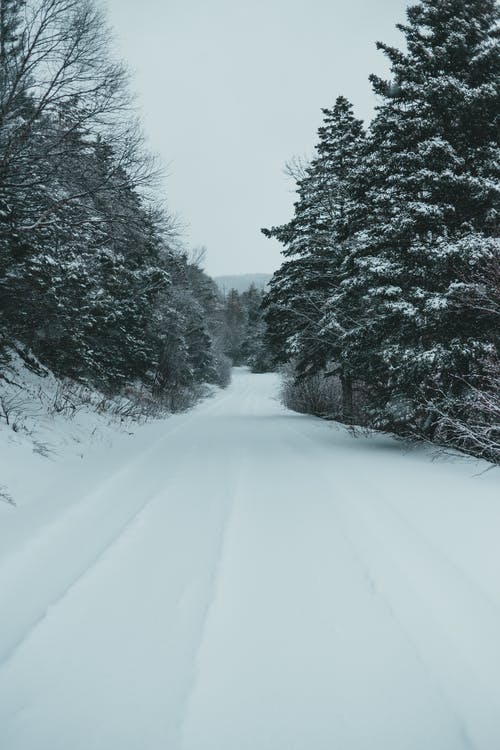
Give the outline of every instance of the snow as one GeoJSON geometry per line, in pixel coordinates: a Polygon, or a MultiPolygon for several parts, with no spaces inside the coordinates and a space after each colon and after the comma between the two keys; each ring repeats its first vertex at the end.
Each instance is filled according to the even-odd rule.
{"type": "Polygon", "coordinates": [[[27,443],[12,444],[7,429],[0,432],[2,480],[19,506],[0,505],[0,747],[4,750],[332,750],[419,750],[423,748],[497,750],[500,745],[500,609],[499,561],[500,495],[498,470],[484,471],[486,464],[452,456],[435,459],[425,448],[409,449],[386,435],[355,439],[342,426],[286,411],[276,400],[277,377],[237,369],[231,386],[187,413],[137,427],[133,436],[109,432],[109,441],[85,448],[83,458],[68,449],[50,460],[32,451],[27,443]]]}

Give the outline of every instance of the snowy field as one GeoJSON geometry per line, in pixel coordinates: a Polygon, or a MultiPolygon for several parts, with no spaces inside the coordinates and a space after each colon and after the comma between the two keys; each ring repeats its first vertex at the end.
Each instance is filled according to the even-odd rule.
{"type": "Polygon", "coordinates": [[[433,460],[427,449],[410,449],[386,436],[354,439],[340,426],[285,411],[276,400],[277,377],[236,370],[231,386],[188,413],[136,428],[134,437],[116,432],[81,452],[71,440],[47,459],[4,429],[0,435],[1,481],[18,505],[0,504],[0,750],[471,750],[500,749],[500,473],[476,461],[450,457],[433,460]]]}

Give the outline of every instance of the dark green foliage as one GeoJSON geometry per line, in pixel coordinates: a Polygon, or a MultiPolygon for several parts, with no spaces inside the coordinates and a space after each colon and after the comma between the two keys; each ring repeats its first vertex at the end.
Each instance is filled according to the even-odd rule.
{"type": "Polygon", "coordinates": [[[362,208],[356,198],[355,177],[365,145],[362,123],[354,117],[350,103],[340,96],[331,110],[323,109],[324,121],[318,132],[319,142],[316,148],[316,155],[297,184],[298,198],[293,219],[287,225],[263,231],[268,236],[274,236],[286,245],[283,252],[287,259],[281,268],[273,277],[265,303],[270,343],[276,359],[283,362],[291,356],[295,358],[298,375],[308,377],[331,365],[338,371],[345,386],[345,419],[350,421],[350,363],[343,355],[343,342],[341,336],[330,327],[327,336],[324,331],[325,305],[342,281],[341,270],[350,240],[359,222],[362,208]]]}
{"type": "Polygon", "coordinates": [[[273,369],[273,363],[270,355],[266,333],[266,326],[263,316],[262,304],[264,293],[252,284],[247,291],[240,293],[233,288],[223,300],[221,312],[222,318],[221,334],[225,354],[230,358],[234,365],[247,365],[255,372],[267,372],[273,369]]]}
{"type": "Polygon", "coordinates": [[[407,10],[407,24],[398,26],[405,36],[406,52],[379,43],[391,64],[391,81],[371,77],[380,104],[364,143],[353,138],[348,171],[339,182],[338,161],[325,162],[328,185],[341,184],[346,207],[329,218],[330,235],[323,224],[324,185],[315,178],[315,167],[333,144],[347,145],[342,122],[333,118],[320,131],[319,153],[299,183],[295,216],[288,225],[267,232],[283,242],[286,261],[274,277],[266,303],[273,347],[278,359],[297,357],[298,374],[307,376],[325,367],[337,373],[342,381],[362,383],[368,421],[375,426],[434,438],[445,421],[465,423],[479,410],[472,408],[473,394],[485,392],[498,370],[500,321],[498,306],[479,303],[479,298],[491,300],[493,281],[489,269],[498,267],[500,250],[498,241],[499,191],[499,142],[500,60],[498,7],[494,0],[423,0],[407,10]]]}
{"type": "Polygon", "coordinates": [[[408,24],[400,27],[406,38],[407,54],[379,44],[391,61],[393,78],[390,85],[373,75],[373,86],[382,99],[371,127],[370,150],[363,166],[370,215],[365,228],[355,236],[352,251],[346,263],[344,288],[331,304],[332,321],[338,321],[337,311],[364,306],[358,325],[347,337],[348,353],[365,372],[372,391],[376,424],[431,433],[435,424],[433,410],[439,407],[443,393],[459,395],[467,385],[480,383],[483,362],[494,353],[497,322],[489,312],[467,309],[460,301],[471,275],[498,252],[496,230],[499,202],[498,179],[500,175],[494,158],[498,153],[498,108],[500,80],[500,58],[496,20],[499,16],[494,2],[466,2],[426,0],[408,10],[408,24]]]}
{"type": "Polygon", "coordinates": [[[215,339],[216,292],[214,283],[178,249],[168,215],[152,207],[143,189],[153,175],[139,135],[130,121],[123,69],[109,59],[105,26],[91,1],[40,0],[24,3],[2,0],[0,12],[0,348],[11,346],[29,351],[61,377],[70,377],[114,394],[136,380],[162,396],[167,395],[171,404],[175,390],[193,388],[199,383],[225,380],[215,339]],[[43,68],[43,58],[50,53],[51,69],[43,68]]]}

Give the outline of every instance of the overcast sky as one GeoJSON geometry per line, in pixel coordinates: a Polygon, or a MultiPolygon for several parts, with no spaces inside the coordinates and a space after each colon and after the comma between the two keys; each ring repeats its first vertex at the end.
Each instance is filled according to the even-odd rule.
{"type": "Polygon", "coordinates": [[[144,128],[151,147],[166,165],[165,194],[170,210],[180,214],[188,226],[185,239],[192,246],[207,245],[206,269],[211,275],[274,271],[280,264],[279,244],[261,236],[260,227],[283,223],[291,217],[294,196],[292,183],[283,173],[284,164],[293,156],[312,155],[323,107],[330,107],[341,93],[353,102],[357,116],[370,119],[375,102],[367,76],[372,72],[385,75],[388,70],[384,55],[375,49],[375,39],[401,46],[401,35],[394,26],[405,18],[406,0],[180,0],[103,0],[108,7],[108,16],[115,33],[115,46],[133,73],[133,87],[138,96],[144,128]]]}

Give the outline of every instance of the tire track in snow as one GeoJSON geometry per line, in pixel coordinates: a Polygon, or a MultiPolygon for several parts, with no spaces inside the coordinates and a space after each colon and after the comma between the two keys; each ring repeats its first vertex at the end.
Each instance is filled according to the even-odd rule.
{"type": "Polygon", "coordinates": [[[185,725],[189,714],[191,701],[196,689],[200,671],[200,659],[211,614],[216,604],[218,596],[220,575],[224,561],[226,547],[232,520],[235,512],[243,482],[243,475],[241,467],[233,491],[233,497],[229,506],[220,535],[217,547],[217,554],[213,569],[209,590],[209,596],[207,600],[200,625],[198,640],[193,657],[193,669],[185,695],[179,718],[179,725],[178,746],[179,750],[184,746],[184,739],[185,725]]]}
{"type": "Polygon", "coordinates": [[[165,420],[165,433],[137,452],[132,460],[116,469],[55,519],[42,526],[20,548],[0,562],[0,611],[9,612],[9,619],[0,624],[0,669],[36,626],[43,621],[51,606],[55,605],[120,536],[126,528],[165,485],[174,482],[189,459],[174,467],[170,474],[155,483],[144,500],[124,499],[131,485],[139,478],[137,484],[140,489],[144,482],[144,478],[157,476],[157,456],[173,437],[188,431],[198,420],[222,409],[232,395],[229,389],[195,406],[189,413],[173,416],[179,422],[172,424],[165,420]],[[43,575],[42,588],[33,593],[32,579],[43,575]],[[86,532],[88,546],[81,550],[81,538],[86,532]],[[64,567],[59,564],[58,555],[64,557],[64,567]],[[46,593],[41,593],[44,585],[50,587],[46,593]],[[30,591],[31,599],[26,596],[26,591],[30,591]]]}
{"type": "MultiPolygon", "coordinates": [[[[465,612],[473,600],[479,608],[479,613],[474,609],[476,621],[487,623],[490,636],[500,633],[500,621],[497,608],[481,588],[474,585],[470,578],[407,519],[399,515],[379,490],[358,473],[352,479],[349,498],[340,493],[330,474],[322,469],[323,480],[333,491],[335,499],[334,511],[345,537],[361,567],[372,591],[380,599],[410,645],[429,680],[435,687],[455,718],[465,750],[496,750],[500,743],[500,729],[495,730],[498,711],[498,679],[484,692],[484,674],[478,674],[478,668],[473,659],[467,656],[455,641],[451,630],[437,616],[432,605],[432,589],[440,585],[444,596],[454,589],[455,606],[465,612]],[[437,674],[435,666],[440,661],[436,653],[450,653],[454,654],[450,660],[464,677],[475,682],[477,691],[482,693],[482,700],[489,708],[489,720],[483,716],[478,725],[474,720],[474,709],[471,720],[477,725],[475,730],[466,722],[467,707],[454,689],[448,673],[449,667],[437,674]],[[419,631],[415,629],[410,612],[401,612],[401,604],[405,597],[395,590],[388,572],[400,569],[405,560],[405,588],[412,593],[413,609],[425,614],[426,623],[421,622],[419,631]],[[391,543],[403,537],[414,552],[422,565],[429,565],[429,555],[432,560],[432,576],[419,584],[415,578],[415,568],[408,569],[408,557],[403,554],[398,560],[391,551],[391,543]],[[387,515],[391,515],[400,529],[387,535],[387,515]],[[421,643],[425,630],[438,645],[421,643]],[[437,571],[441,572],[439,585],[434,580],[437,571]],[[484,724],[490,724],[489,732],[483,733],[484,724]],[[380,516],[380,510],[386,519],[385,529],[380,516]],[[386,575],[381,574],[380,566],[384,567],[385,560],[386,575]],[[429,649],[434,652],[429,660],[429,649]],[[394,605],[394,596],[400,607],[394,605]],[[360,544],[366,549],[362,554],[360,544]]],[[[290,424],[289,428],[319,449],[318,442],[299,431],[290,424]]]]}
{"type": "MultiPolygon", "coordinates": [[[[356,483],[363,487],[364,492],[353,493],[350,500],[362,505],[365,509],[369,508],[368,498],[376,499],[379,507],[385,508],[387,513],[392,515],[405,530],[405,534],[413,535],[415,543],[420,543],[426,547],[438,566],[447,567],[450,573],[455,572],[468,588],[469,593],[476,597],[481,597],[484,605],[492,610],[492,614],[498,619],[498,625],[500,631],[500,605],[491,598],[478,582],[472,579],[463,567],[453,560],[441,549],[420,529],[399,511],[394,506],[388,499],[386,494],[382,494],[380,487],[368,482],[362,474],[358,473],[355,476],[356,483]]],[[[304,434],[304,438],[320,449],[325,450],[324,443],[320,443],[309,436],[304,434]]],[[[331,477],[325,472],[325,479],[333,488],[331,477]]],[[[302,434],[290,425],[295,433],[302,434]]]]}
{"type": "MultiPolygon", "coordinates": [[[[186,726],[189,721],[193,699],[196,693],[201,673],[202,657],[212,616],[219,598],[221,574],[224,567],[229,538],[232,532],[233,522],[243,496],[249,469],[249,458],[244,449],[244,445],[241,445],[236,457],[237,463],[236,477],[231,490],[232,496],[220,535],[217,556],[214,566],[210,584],[210,593],[206,603],[196,648],[193,660],[193,670],[185,695],[179,719],[179,725],[178,743],[171,750],[182,750],[185,746],[185,740],[186,726]]],[[[238,406],[241,413],[250,416],[254,413],[258,398],[252,389],[247,388],[240,396],[238,406]]]]}
{"type": "MultiPolygon", "coordinates": [[[[224,560],[231,525],[241,493],[245,483],[247,460],[243,460],[244,453],[242,448],[236,455],[238,467],[230,492],[232,496],[221,531],[219,539],[217,556],[214,564],[210,587],[210,593],[206,603],[193,660],[193,670],[185,696],[179,719],[179,729],[178,744],[179,750],[183,747],[185,727],[192,699],[196,689],[200,671],[200,659],[211,614],[216,604],[219,588],[220,576],[224,560]]],[[[243,404],[240,397],[240,407],[243,411],[247,411],[249,406],[251,414],[256,400],[255,394],[247,387],[243,404]]]]}
{"type": "MultiPolygon", "coordinates": [[[[329,473],[321,469],[320,474],[325,487],[333,492],[325,492],[325,497],[330,495],[335,499],[332,503],[332,509],[337,523],[336,530],[343,538],[344,542],[367,585],[367,589],[378,599],[388,616],[404,638],[430,684],[436,691],[454,719],[458,730],[458,734],[463,740],[462,750],[480,750],[473,742],[460,716],[436,675],[431,672],[425,655],[411,631],[407,628],[390,598],[384,593],[375,576],[366,556],[361,553],[359,543],[354,541],[353,533],[349,533],[345,513],[341,512],[339,505],[346,506],[352,506],[357,496],[356,488],[351,487],[352,494],[347,500],[343,493],[339,493],[338,486],[333,482],[329,473]]],[[[315,441],[289,424],[288,428],[295,436],[303,438],[317,449],[318,447],[315,441]]],[[[365,490],[370,489],[370,485],[356,475],[356,485],[360,481],[365,490]]],[[[366,525],[359,517],[356,522],[361,522],[366,525]]]]}
{"type": "MultiPolygon", "coordinates": [[[[466,596],[472,595],[475,599],[482,599],[482,619],[495,618],[494,629],[500,632],[500,606],[495,602],[491,598],[478,583],[471,578],[464,569],[446,554],[406,517],[396,509],[386,496],[381,493],[380,489],[371,484],[360,474],[356,474],[355,480],[357,485],[363,487],[363,492],[357,492],[350,494],[349,503],[351,509],[355,504],[365,512],[374,506],[367,498],[376,499],[377,503],[377,511],[385,509],[386,516],[392,516],[394,522],[400,526],[404,535],[411,538],[415,547],[426,547],[428,554],[420,553],[422,558],[432,557],[436,566],[444,568],[448,575],[460,579],[466,596]],[[490,610],[489,617],[484,610],[485,607],[490,610]]],[[[323,472],[326,482],[337,491],[337,487],[333,482],[329,473],[323,472]]],[[[307,435],[302,436],[317,447],[317,443],[307,435]]],[[[290,425],[295,434],[302,434],[290,425]]],[[[475,607],[480,607],[481,603],[477,601],[475,607]]]]}
{"type": "MultiPolygon", "coordinates": [[[[329,487],[320,474],[312,474],[317,464],[309,460],[306,444],[299,435],[277,429],[273,429],[256,454],[252,456],[252,445],[247,446],[255,468],[245,483],[244,502],[233,524],[229,558],[232,566],[226,565],[219,606],[215,605],[204,648],[202,678],[187,717],[188,733],[182,748],[193,750],[239,747],[243,748],[306,747],[327,748],[326,744],[302,744],[296,739],[292,744],[274,745],[271,736],[259,731],[260,705],[253,686],[246,681],[257,670],[265,695],[268,683],[279,716],[294,705],[298,696],[310,698],[298,684],[282,685],[283,698],[276,690],[277,676],[285,668],[281,679],[289,680],[286,675],[301,673],[287,663],[296,661],[305,668],[305,676],[319,672],[334,691],[343,690],[333,671],[326,673],[314,649],[324,649],[325,663],[333,667],[339,655],[343,663],[345,658],[339,651],[352,649],[363,630],[363,623],[352,640],[349,633],[340,640],[346,645],[336,646],[323,624],[326,612],[319,597],[340,597],[336,604],[351,617],[361,613],[369,624],[372,617],[378,630],[382,622],[379,610],[394,626],[385,630],[392,633],[403,629],[385,610],[385,601],[372,608],[364,567],[341,523],[334,524],[332,536],[337,553],[328,554],[328,531],[324,521],[331,521],[329,487]],[[346,577],[352,587],[352,596],[341,580],[342,572],[337,565],[331,584],[335,590],[313,588],[312,596],[306,588],[316,574],[328,587],[328,574],[338,562],[346,566],[346,577]],[[262,477],[260,460],[268,453],[274,438],[279,436],[280,444],[270,474],[262,477]],[[228,732],[219,725],[234,722],[233,711],[238,718],[237,725],[246,728],[239,746],[232,728],[228,732]],[[317,542],[319,556],[306,560],[301,557],[308,548],[307,537],[312,533],[317,542]],[[304,638],[304,632],[317,640],[309,660],[307,656],[311,646],[304,638]],[[234,685],[235,701],[222,702],[228,690],[234,685]],[[253,509],[254,499],[261,488],[265,496],[253,509]],[[282,484],[274,497],[272,487],[279,476],[282,484]],[[247,577],[256,552],[256,572],[247,577]],[[280,536],[274,549],[270,535],[277,532],[280,536]],[[303,649],[304,655],[294,653],[294,642],[297,638],[296,646],[303,649]],[[278,646],[275,639],[282,629],[284,638],[278,646]],[[255,617],[256,636],[243,629],[252,628],[255,617]],[[240,655],[247,647],[252,655],[249,659],[240,655]],[[267,649],[274,641],[278,655],[267,649]],[[295,598],[299,599],[297,608],[309,613],[296,612],[295,598]],[[259,581],[259,589],[252,586],[252,580],[259,581]],[[277,587],[283,587],[285,594],[281,597],[277,587]],[[266,505],[270,514],[261,515],[266,505]],[[250,603],[246,602],[245,590],[249,593],[250,603]],[[291,622],[296,613],[299,624],[291,622]],[[315,616],[321,623],[317,630],[315,616]],[[261,527],[264,522],[271,530],[261,527]],[[275,590],[278,602],[273,600],[275,590]]],[[[320,709],[317,713],[319,719],[327,724],[331,747],[368,748],[360,740],[364,735],[356,723],[350,702],[341,700],[329,708],[329,716],[320,709]]],[[[449,726],[453,727],[454,748],[467,747],[457,739],[459,732],[452,709],[446,710],[446,702],[443,698],[438,713],[449,716],[449,726]]],[[[438,686],[426,679],[421,695],[439,696],[438,686]]],[[[394,736],[401,732],[400,727],[388,733],[384,747],[394,748],[394,736]]],[[[299,730],[301,713],[291,711],[289,722],[299,730]]],[[[371,677],[381,669],[380,658],[370,659],[371,677]]],[[[421,665],[410,643],[411,658],[407,663],[421,665]]],[[[343,611],[339,620],[341,628],[346,626],[346,615],[343,611]]],[[[394,681],[384,682],[389,690],[394,690],[394,681]]],[[[395,653],[384,643],[388,658],[395,653]]],[[[266,718],[274,729],[275,716],[266,718]]],[[[351,652],[354,662],[360,657],[351,652]]],[[[438,733],[434,723],[431,731],[438,733]]],[[[305,717],[309,709],[304,705],[305,717]]]]}
{"type": "Polygon", "coordinates": [[[383,596],[420,654],[421,661],[430,677],[437,683],[456,716],[463,736],[470,746],[482,750],[496,750],[500,744],[500,731],[496,719],[499,709],[499,680],[493,665],[495,661],[493,654],[498,651],[498,635],[500,628],[494,625],[495,614],[481,606],[476,610],[474,605],[483,603],[481,599],[477,603],[476,591],[450,575],[445,558],[434,560],[430,567],[428,556],[399,529],[391,535],[386,534],[388,527],[380,522],[382,506],[378,504],[376,514],[365,501],[354,499],[349,505],[344,501],[343,515],[351,529],[356,528],[358,541],[365,539],[364,546],[373,549],[365,558],[379,595],[383,596]],[[466,620],[472,620],[483,630],[483,635],[490,645],[486,655],[483,644],[476,644],[467,631],[466,620]],[[474,684],[475,706],[470,703],[470,690],[467,691],[467,703],[457,686],[474,684]],[[414,564],[408,565],[408,553],[412,550],[414,564]],[[391,602],[394,598],[400,604],[397,610],[391,602]],[[403,551],[401,557],[395,552],[398,547],[403,551]],[[400,590],[403,576],[405,591],[400,590]],[[424,575],[427,568],[430,575],[424,575]]]}
{"type": "MultiPolygon", "coordinates": [[[[6,638],[0,651],[0,671],[4,668],[22,645],[33,633],[45,619],[50,612],[61,603],[64,599],[93,568],[98,565],[107,554],[137,521],[146,510],[158,497],[166,494],[168,486],[176,481],[180,475],[193,460],[199,445],[195,443],[183,462],[177,464],[175,471],[169,475],[164,483],[147,494],[138,505],[134,503],[134,510],[132,514],[127,516],[119,526],[115,526],[96,547],[92,555],[85,557],[81,564],[76,563],[71,578],[66,583],[58,587],[49,600],[44,602],[31,617],[18,631],[17,636],[13,639],[6,638]]],[[[12,619],[16,599],[19,595],[14,590],[11,594],[13,604],[5,603],[5,597],[1,602],[2,609],[9,612],[12,619]]],[[[12,572],[7,565],[0,572],[4,578],[18,575],[19,562],[15,558],[12,572]]],[[[42,545],[52,547],[54,540],[44,540],[42,545]]],[[[123,471],[119,474],[128,476],[133,472],[129,469],[123,471]]],[[[105,484],[109,493],[113,485],[111,480],[105,484]]],[[[34,565],[40,564],[34,554],[34,565]]],[[[142,464],[134,462],[134,469],[142,464]]],[[[143,453],[152,453],[151,449],[143,453]]]]}
{"type": "MultiPolygon", "coordinates": [[[[169,699],[165,706],[169,726],[175,713],[178,693],[185,681],[192,673],[193,655],[202,644],[205,617],[198,617],[198,602],[200,598],[200,583],[204,584],[206,568],[199,568],[199,562],[205,558],[209,570],[212,566],[212,541],[224,503],[218,495],[222,492],[229,500],[232,498],[233,486],[232,472],[225,472],[222,477],[218,460],[210,467],[210,458],[205,460],[205,450],[207,438],[210,451],[216,451],[221,429],[232,430],[231,420],[227,422],[227,411],[233,412],[227,409],[226,402],[234,398],[234,394],[230,393],[201,409],[198,409],[173,430],[169,430],[167,435],[143,453],[151,453],[149,460],[139,460],[136,473],[141,487],[144,477],[149,469],[155,470],[162,465],[158,460],[162,445],[174,450],[174,455],[179,456],[184,449],[184,445],[191,441],[189,454],[184,454],[183,460],[176,465],[177,482],[171,473],[168,484],[175,485],[173,504],[171,508],[155,515],[160,524],[172,519],[176,528],[179,522],[182,530],[180,539],[188,540],[187,534],[192,530],[196,539],[202,531],[196,518],[197,510],[201,510],[209,525],[205,529],[205,539],[202,543],[204,550],[199,561],[194,564],[195,569],[190,572],[196,577],[185,581],[184,592],[193,589],[187,598],[187,608],[184,607],[186,597],[180,591],[177,597],[177,605],[172,602],[173,606],[185,608],[184,612],[175,617],[172,625],[169,620],[167,626],[171,637],[177,631],[181,623],[186,622],[188,634],[179,642],[181,653],[173,651],[175,642],[171,641],[166,650],[172,657],[169,667],[173,667],[182,678],[178,682],[173,695],[171,690],[172,684],[168,685],[168,671],[164,673],[168,688],[169,699]],[[176,518],[175,507],[180,508],[179,503],[184,503],[187,509],[192,505],[192,509],[176,518]],[[206,498],[199,478],[211,474],[211,480],[204,486],[210,498],[206,498]],[[191,633],[200,630],[195,642],[198,646],[188,650],[191,633]],[[182,441],[168,442],[174,432],[183,435],[182,441]],[[215,446],[210,444],[213,429],[215,429],[215,446]],[[208,510],[202,510],[206,499],[210,499],[208,510]],[[185,665],[181,673],[176,666],[179,661],[185,665]],[[223,421],[219,423],[219,411],[223,421]],[[201,629],[196,623],[200,619],[201,629]],[[197,441],[192,442],[192,435],[197,441]],[[174,516],[168,516],[172,511],[174,516]],[[202,435],[200,442],[200,431],[202,435]]],[[[127,558],[135,558],[139,565],[143,565],[141,549],[138,545],[139,539],[134,539],[132,534],[131,545],[128,541],[127,529],[130,533],[133,528],[140,525],[140,520],[144,517],[147,510],[154,504],[154,494],[137,513],[135,518],[123,532],[118,534],[112,545],[106,544],[102,554],[95,564],[87,567],[81,576],[65,589],[55,606],[50,607],[50,621],[44,616],[36,625],[18,647],[0,673],[5,672],[9,677],[2,678],[2,691],[7,696],[9,692],[8,685],[13,674],[26,672],[27,666],[33,658],[42,643],[46,642],[53,633],[61,630],[61,623],[71,618],[72,610],[83,600],[88,600],[93,612],[94,608],[93,600],[100,595],[98,591],[94,593],[95,588],[101,589],[101,580],[108,579],[120,559],[130,567],[126,562],[127,558]],[[15,670],[9,668],[15,661],[15,670]],[[19,659],[14,658],[17,654],[21,654],[19,659]],[[25,643],[27,648],[22,648],[25,643]]],[[[42,693],[35,693],[28,703],[19,704],[19,688],[13,696],[9,696],[8,705],[15,707],[14,713],[24,712],[23,724],[30,723],[33,719],[32,714],[40,700],[42,693]]],[[[192,567],[190,563],[186,565],[186,555],[190,555],[189,550],[178,558],[178,551],[174,551],[173,555],[166,555],[165,559],[171,558],[170,564],[175,567],[168,572],[168,579],[175,583],[179,577],[175,570],[177,563],[181,563],[187,574],[192,567]]],[[[51,687],[50,692],[53,692],[52,683],[59,670],[47,663],[40,678],[48,688],[47,679],[51,687]]],[[[161,697],[161,691],[157,691],[153,702],[156,707],[161,697]]],[[[25,675],[24,685],[31,693],[30,684],[25,675]]],[[[146,526],[150,527],[155,517],[149,517],[146,526]]],[[[164,486],[158,493],[162,498],[166,494],[164,486]]],[[[78,632],[79,626],[73,621],[72,630],[78,632]]],[[[169,538],[176,547],[178,541],[169,534],[169,538]]],[[[154,679],[161,684],[160,674],[157,672],[154,679]]],[[[69,645],[64,636],[62,643],[64,649],[69,645]]],[[[139,538],[149,535],[146,527],[139,538]]],[[[221,553],[218,546],[215,555],[216,561],[221,553]]],[[[96,611],[93,619],[88,622],[94,628],[96,611]]],[[[161,567],[156,573],[155,578],[161,577],[161,567]]],[[[237,470],[240,462],[231,462],[237,470]]],[[[16,732],[22,731],[21,727],[16,723],[16,732]]],[[[171,741],[167,740],[167,747],[174,747],[171,741]]],[[[163,652],[159,639],[154,640],[163,652]]],[[[77,666],[77,675],[81,670],[83,664],[77,666]]],[[[160,616],[163,620],[166,615],[158,610],[160,616]]],[[[226,447],[232,448],[230,437],[226,447]]],[[[199,556],[193,547],[195,559],[199,556]]],[[[171,601],[170,589],[166,591],[171,601]]],[[[133,646],[134,652],[141,649],[133,646]]],[[[138,591],[138,602],[142,595],[138,591]]],[[[16,744],[7,746],[18,748],[16,744]]],[[[137,654],[133,653],[133,658],[137,658],[137,654]]],[[[146,558],[152,557],[148,552],[146,558]]],[[[103,624],[107,626],[106,619],[103,624]]]]}
{"type": "MultiPolygon", "coordinates": [[[[18,713],[7,725],[0,720],[0,745],[7,750],[107,750],[111,747],[183,750],[329,750],[416,749],[420,748],[498,750],[486,732],[496,718],[486,690],[464,665],[456,643],[449,642],[446,619],[431,619],[432,599],[442,590],[460,603],[473,602],[470,591],[429,547],[396,519],[358,470],[354,447],[338,461],[325,429],[322,442],[309,438],[309,419],[299,420],[269,404],[269,380],[239,374],[237,386],[224,401],[211,404],[210,413],[194,410],[188,432],[164,445],[185,470],[148,505],[57,604],[0,672],[0,709],[18,713]],[[426,564],[436,580],[425,581],[426,564]],[[464,678],[471,684],[462,693],[464,678]]],[[[166,468],[161,446],[136,469],[139,482],[154,468],[166,468]]],[[[361,451],[360,470],[370,471],[361,451]]]]}

